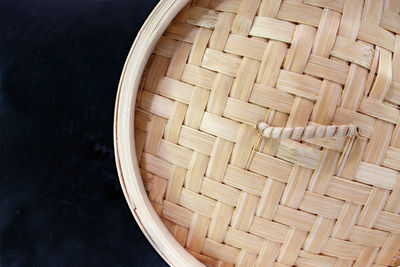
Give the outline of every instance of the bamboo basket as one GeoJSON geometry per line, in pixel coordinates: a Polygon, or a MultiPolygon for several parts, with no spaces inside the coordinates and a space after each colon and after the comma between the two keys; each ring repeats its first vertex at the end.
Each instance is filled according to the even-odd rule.
{"type": "Polygon", "coordinates": [[[117,96],[115,118],[115,142],[116,160],[123,191],[135,219],[150,242],[167,263],[173,266],[394,266],[400,245],[400,109],[400,1],[391,0],[199,0],[190,2],[183,0],[165,0],[160,2],[148,18],[134,42],[123,71],[117,96]]]}

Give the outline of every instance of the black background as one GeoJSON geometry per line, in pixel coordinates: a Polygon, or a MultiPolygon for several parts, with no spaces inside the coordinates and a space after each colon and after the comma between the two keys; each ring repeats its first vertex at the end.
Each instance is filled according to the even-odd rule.
{"type": "Polygon", "coordinates": [[[147,241],[134,220],[122,194],[115,166],[113,146],[113,117],[116,92],[123,64],[137,32],[157,1],[150,0],[0,0],[0,263],[1,267],[16,266],[167,266],[147,241]]]}

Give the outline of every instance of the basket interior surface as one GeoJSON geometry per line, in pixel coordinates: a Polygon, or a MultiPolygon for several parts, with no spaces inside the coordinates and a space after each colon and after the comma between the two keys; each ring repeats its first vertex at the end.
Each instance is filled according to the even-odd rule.
{"type": "Polygon", "coordinates": [[[135,111],[135,145],[142,178],[149,198],[161,219],[178,242],[200,261],[210,266],[387,266],[396,264],[392,261],[400,248],[400,109],[400,1],[376,0],[200,0],[189,3],[171,23],[157,44],[146,67],[138,93],[135,111]],[[360,131],[360,136],[300,140],[266,139],[261,149],[254,150],[258,138],[255,126],[260,120],[274,126],[291,127],[313,125],[331,125],[356,124],[360,131]]]}

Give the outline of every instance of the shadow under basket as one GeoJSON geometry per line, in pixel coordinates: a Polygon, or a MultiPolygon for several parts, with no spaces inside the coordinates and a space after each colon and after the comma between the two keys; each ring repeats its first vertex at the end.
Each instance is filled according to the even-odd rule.
{"type": "Polygon", "coordinates": [[[117,166],[123,191],[136,221],[159,254],[172,266],[395,266],[400,244],[400,34],[400,2],[391,0],[200,0],[195,1],[165,0],[158,4],[145,23],[134,42],[123,71],[117,96],[115,118],[115,146],[117,166]]]}

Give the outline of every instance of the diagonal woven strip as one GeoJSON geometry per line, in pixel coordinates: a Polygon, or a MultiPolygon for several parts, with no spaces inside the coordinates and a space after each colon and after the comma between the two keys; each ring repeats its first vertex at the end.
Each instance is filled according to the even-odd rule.
{"type": "MultiPolygon", "coordinates": [[[[139,89],[135,110],[135,145],[142,178],[149,198],[155,210],[176,240],[198,260],[209,266],[390,266],[400,247],[400,26],[400,2],[391,0],[196,0],[188,4],[169,26],[152,52],[139,89]],[[360,134],[352,137],[336,136],[330,138],[265,139],[257,151],[257,132],[253,130],[261,120],[273,127],[266,137],[289,136],[283,129],[325,129],[324,134],[331,125],[354,125],[347,129],[358,129],[360,134]],[[281,129],[276,135],[273,129],[281,129]]],[[[320,131],[314,131],[312,137],[319,137],[320,131]]]]}

